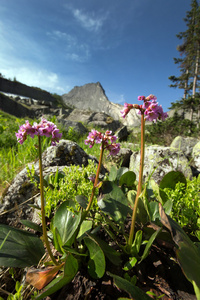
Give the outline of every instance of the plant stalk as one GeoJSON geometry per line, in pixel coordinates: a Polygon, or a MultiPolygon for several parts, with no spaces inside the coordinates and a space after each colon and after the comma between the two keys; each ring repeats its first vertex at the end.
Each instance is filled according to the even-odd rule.
{"type": "Polygon", "coordinates": [[[137,209],[139,201],[139,197],[142,191],[143,170],[144,164],[144,159],[145,141],[145,126],[144,111],[141,111],[141,145],[140,162],[139,179],[138,183],[138,187],[135,201],[133,211],[130,230],[129,237],[127,245],[130,251],[133,241],[135,226],[137,211],[137,209]]]}
{"type": "Polygon", "coordinates": [[[102,142],[101,150],[100,155],[99,162],[96,175],[95,180],[92,191],[90,199],[88,205],[86,209],[86,213],[85,218],[87,214],[91,207],[93,200],[96,189],[98,184],[100,171],[101,169],[102,162],[104,149],[104,143],[102,142]]]}
{"type": "Polygon", "coordinates": [[[38,134],[39,155],[39,161],[40,179],[40,187],[41,205],[41,212],[42,222],[43,236],[46,246],[47,251],[51,259],[55,265],[57,265],[59,264],[54,257],[52,253],[48,239],[46,226],[45,213],[44,195],[43,177],[42,162],[42,155],[41,142],[41,138],[38,134]]]}

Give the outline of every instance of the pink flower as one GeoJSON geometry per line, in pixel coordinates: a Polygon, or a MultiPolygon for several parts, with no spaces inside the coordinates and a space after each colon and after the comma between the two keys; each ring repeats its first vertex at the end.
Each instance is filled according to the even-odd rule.
{"type": "Polygon", "coordinates": [[[141,101],[141,100],[144,101],[142,105],[134,105],[125,103],[123,111],[120,111],[121,114],[124,119],[128,113],[129,113],[130,109],[135,108],[139,110],[138,113],[138,114],[142,115],[140,114],[144,113],[145,119],[145,120],[150,121],[156,122],[158,120],[165,120],[168,116],[168,114],[163,112],[162,106],[160,105],[158,105],[157,98],[155,95],[150,94],[148,97],[142,96],[138,96],[138,100],[141,101]]]}
{"type": "Polygon", "coordinates": [[[132,104],[124,103],[124,107],[122,111],[120,111],[121,114],[124,119],[126,116],[133,107],[133,105],[132,104]]]}
{"type": "Polygon", "coordinates": [[[26,139],[29,134],[32,139],[35,135],[39,136],[42,136],[51,137],[51,141],[52,145],[56,145],[56,144],[62,136],[62,133],[59,133],[59,130],[55,124],[49,121],[48,121],[44,118],[42,118],[40,123],[38,124],[34,122],[33,126],[31,125],[30,125],[29,121],[26,121],[24,125],[20,126],[20,128],[16,134],[17,139],[20,144],[24,144],[23,143],[26,139]]]}
{"type": "Polygon", "coordinates": [[[144,101],[145,100],[145,96],[138,96],[138,100],[141,101],[141,100],[144,101]]]}
{"type": "Polygon", "coordinates": [[[86,140],[85,139],[85,144],[92,148],[95,143],[97,144],[101,143],[104,149],[106,149],[110,152],[109,155],[115,155],[119,152],[120,148],[120,144],[115,143],[117,139],[118,138],[114,135],[112,135],[112,131],[108,131],[108,130],[103,134],[93,129],[89,134],[86,140]]]}

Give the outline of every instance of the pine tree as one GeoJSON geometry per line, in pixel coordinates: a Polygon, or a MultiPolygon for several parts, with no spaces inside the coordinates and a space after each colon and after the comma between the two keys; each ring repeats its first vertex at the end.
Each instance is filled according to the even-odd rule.
{"type": "MultiPolygon", "coordinates": [[[[175,106],[181,108],[184,110],[189,108],[191,113],[190,114],[190,119],[192,122],[194,110],[199,110],[199,106],[200,100],[198,90],[200,87],[200,78],[199,74],[200,68],[200,6],[197,0],[191,0],[191,10],[186,13],[186,18],[183,20],[186,22],[187,30],[184,32],[180,32],[177,36],[183,43],[176,48],[180,54],[180,58],[174,58],[174,62],[179,65],[180,69],[180,76],[170,76],[169,78],[172,82],[171,87],[177,87],[184,90],[183,97],[181,101],[176,101],[176,106],[174,102],[172,106],[174,108],[175,106]]],[[[199,117],[200,115],[199,111],[198,113],[199,117]]]]}

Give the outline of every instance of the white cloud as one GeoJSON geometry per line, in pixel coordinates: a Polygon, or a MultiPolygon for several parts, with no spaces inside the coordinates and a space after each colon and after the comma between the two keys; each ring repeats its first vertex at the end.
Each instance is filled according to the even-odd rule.
{"type": "Polygon", "coordinates": [[[39,87],[53,93],[63,93],[67,91],[65,90],[70,88],[69,87],[63,88],[65,87],[60,86],[60,80],[59,76],[55,73],[44,69],[38,69],[34,66],[26,67],[20,66],[22,67],[8,67],[8,66],[5,68],[1,68],[1,72],[6,78],[13,79],[14,77],[19,81],[27,85],[32,86],[39,87]]]}
{"type": "Polygon", "coordinates": [[[65,32],[62,32],[58,30],[54,30],[50,32],[46,32],[48,33],[46,34],[54,40],[59,40],[65,43],[64,44],[62,47],[64,55],[64,57],[68,60],[79,62],[84,62],[88,60],[90,56],[90,49],[88,44],[84,43],[80,43],[76,37],[69,34],[65,32]]]}
{"type": "Polygon", "coordinates": [[[90,14],[89,13],[85,13],[79,9],[72,9],[72,12],[74,16],[81,25],[86,29],[90,31],[94,31],[95,32],[99,31],[101,27],[102,27],[104,22],[107,17],[106,15],[104,16],[95,16],[94,13],[90,14]]]}
{"type": "Polygon", "coordinates": [[[73,36],[65,32],[64,32],[57,30],[52,30],[51,32],[47,32],[47,36],[48,36],[55,40],[58,40],[66,42],[68,45],[73,46],[77,44],[77,40],[76,37],[73,36]]]}

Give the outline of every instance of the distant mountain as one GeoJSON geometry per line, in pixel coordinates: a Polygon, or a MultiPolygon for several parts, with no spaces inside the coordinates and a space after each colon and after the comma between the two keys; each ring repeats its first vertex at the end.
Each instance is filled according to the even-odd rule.
{"type": "Polygon", "coordinates": [[[48,92],[39,88],[33,87],[28,86],[17,81],[14,81],[6,79],[2,77],[0,77],[0,92],[27,97],[34,99],[39,100],[50,102],[56,102],[56,99],[48,92]]]}
{"type": "Polygon", "coordinates": [[[123,108],[123,106],[109,101],[101,84],[98,82],[96,83],[89,83],[82,86],[75,86],[69,93],[62,95],[63,104],[69,107],[73,108],[77,108],[83,110],[89,110],[99,112],[103,112],[109,115],[116,120],[120,120],[124,125],[133,126],[138,126],[140,123],[140,118],[135,110],[131,111],[124,121],[121,117],[120,112],[123,108]]]}

